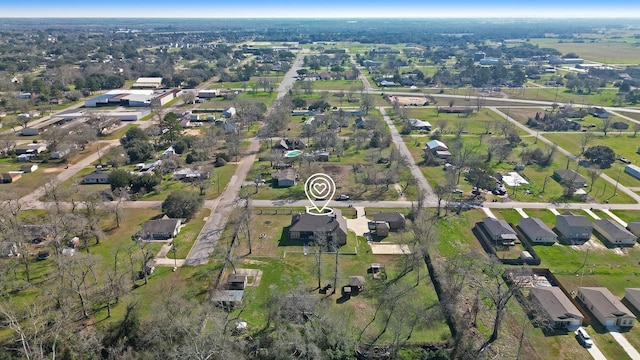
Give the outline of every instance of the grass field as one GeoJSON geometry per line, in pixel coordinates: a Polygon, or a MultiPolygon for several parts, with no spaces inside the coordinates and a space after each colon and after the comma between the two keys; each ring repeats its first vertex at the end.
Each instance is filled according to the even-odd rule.
{"type": "Polygon", "coordinates": [[[582,42],[571,42],[566,40],[546,39],[530,39],[531,43],[543,47],[549,47],[554,48],[564,54],[572,52],[587,60],[609,64],[636,64],[640,63],[640,56],[638,52],[637,46],[630,42],[607,40],[607,39],[582,42]]]}

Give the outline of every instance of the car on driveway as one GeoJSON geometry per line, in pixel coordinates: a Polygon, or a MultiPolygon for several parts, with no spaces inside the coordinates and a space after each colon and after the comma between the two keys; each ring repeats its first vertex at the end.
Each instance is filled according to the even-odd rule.
{"type": "Polygon", "coordinates": [[[579,328],[576,332],[576,336],[577,336],[579,342],[586,348],[590,348],[594,345],[593,341],[583,328],[579,328]]]}

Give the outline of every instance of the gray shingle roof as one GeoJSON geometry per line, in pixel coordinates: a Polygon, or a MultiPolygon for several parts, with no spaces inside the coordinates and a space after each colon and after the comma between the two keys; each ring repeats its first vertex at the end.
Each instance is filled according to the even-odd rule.
{"type": "Polygon", "coordinates": [[[598,219],[594,220],[594,224],[598,226],[602,231],[604,231],[612,237],[615,238],[632,238],[636,236],[627,230],[617,223],[610,219],[598,219]]]}
{"type": "Polygon", "coordinates": [[[517,234],[505,220],[499,219],[495,219],[490,217],[486,217],[483,221],[485,228],[489,234],[493,237],[499,237],[503,239],[516,240],[517,238],[517,234]]]}
{"type": "Polygon", "coordinates": [[[576,215],[571,213],[567,213],[565,214],[557,215],[557,218],[561,218],[565,219],[565,220],[569,226],[591,227],[592,225],[588,218],[586,216],[580,215],[576,215]]]}
{"type": "Polygon", "coordinates": [[[606,314],[610,314],[616,316],[631,316],[635,318],[631,311],[618,300],[615,297],[607,288],[601,287],[579,287],[578,290],[583,294],[585,298],[588,298],[590,303],[594,306],[598,308],[601,313],[606,314]]]}
{"type": "Polygon", "coordinates": [[[294,215],[291,226],[289,230],[291,232],[330,232],[332,233],[338,231],[346,235],[347,231],[346,219],[343,218],[340,210],[334,209],[334,215],[315,215],[306,213],[302,214],[294,215]]]}
{"type": "Polygon", "coordinates": [[[584,319],[584,317],[577,308],[571,301],[562,291],[559,287],[535,287],[530,289],[530,296],[538,301],[542,307],[554,321],[562,321],[568,318],[584,319]]]}
{"type": "Polygon", "coordinates": [[[518,226],[522,229],[522,231],[530,237],[537,237],[535,236],[545,237],[549,236],[558,237],[541,219],[537,218],[523,218],[519,220],[518,226]]]}

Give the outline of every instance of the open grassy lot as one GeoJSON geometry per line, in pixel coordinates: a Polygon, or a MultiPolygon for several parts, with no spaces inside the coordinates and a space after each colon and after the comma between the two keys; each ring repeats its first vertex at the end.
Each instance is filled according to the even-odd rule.
{"type": "Polygon", "coordinates": [[[553,39],[531,39],[531,43],[544,47],[549,47],[554,48],[564,54],[572,52],[587,60],[611,64],[635,64],[640,63],[640,55],[638,55],[637,46],[631,42],[606,39],[599,39],[587,42],[583,41],[572,41],[553,39]]]}
{"type": "MultiPolygon", "coordinates": [[[[597,145],[603,145],[611,147],[618,156],[625,157],[635,164],[640,164],[640,156],[635,152],[640,144],[640,138],[629,135],[618,135],[615,133],[609,133],[606,137],[602,135],[594,135],[593,139],[588,144],[586,148],[597,145]]],[[[544,134],[545,137],[552,141],[557,143],[562,147],[574,154],[579,154],[581,150],[581,142],[582,136],[578,134],[544,134]]],[[[603,172],[616,180],[620,174],[619,180],[621,185],[631,187],[640,187],[640,180],[636,179],[630,175],[624,173],[624,167],[627,165],[616,160],[609,169],[603,169],[603,172]]]]}
{"type": "MultiPolygon", "coordinates": [[[[434,107],[429,107],[425,108],[409,108],[409,118],[416,118],[421,120],[430,122],[433,129],[439,128],[443,134],[453,134],[459,126],[463,126],[465,132],[471,134],[487,134],[488,132],[499,133],[500,131],[498,125],[505,120],[494,112],[487,109],[482,109],[478,112],[474,112],[470,117],[463,114],[452,114],[440,113],[439,115],[434,107]]],[[[394,118],[396,118],[395,114],[389,110],[388,113],[394,118]]],[[[524,136],[524,132],[519,130],[520,134],[524,136]]],[[[398,121],[396,125],[400,124],[398,121]]]]}
{"type": "Polygon", "coordinates": [[[344,90],[346,91],[358,87],[362,87],[362,82],[359,80],[318,80],[313,83],[314,90],[344,90]]]}
{"type": "Polygon", "coordinates": [[[605,89],[597,92],[593,92],[589,94],[584,93],[580,94],[576,92],[572,92],[561,86],[558,87],[538,86],[533,85],[525,88],[506,88],[501,91],[510,98],[515,99],[555,102],[560,103],[569,103],[585,105],[591,105],[596,104],[602,106],[612,106],[617,105],[616,95],[617,91],[605,89]]]}
{"type": "Polygon", "coordinates": [[[640,211],[635,211],[615,210],[611,210],[611,212],[627,223],[640,220],[640,211]]]}

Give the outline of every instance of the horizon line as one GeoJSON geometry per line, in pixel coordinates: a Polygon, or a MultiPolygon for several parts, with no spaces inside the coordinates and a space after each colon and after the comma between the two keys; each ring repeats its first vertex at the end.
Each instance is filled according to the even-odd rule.
{"type": "Polygon", "coordinates": [[[386,16],[382,14],[378,16],[346,17],[318,16],[313,17],[301,16],[252,16],[248,17],[226,16],[128,16],[26,16],[0,16],[0,20],[3,19],[226,19],[230,20],[263,19],[291,19],[293,20],[306,19],[352,20],[383,19],[393,20],[398,19],[501,19],[523,19],[536,20],[559,19],[592,19],[596,18],[603,19],[617,19],[640,20],[640,16],[616,16],[598,15],[588,16],[584,15],[578,16],[513,16],[509,15],[499,16],[485,16],[481,15],[467,16],[439,16],[435,14],[432,16],[386,16]]]}

